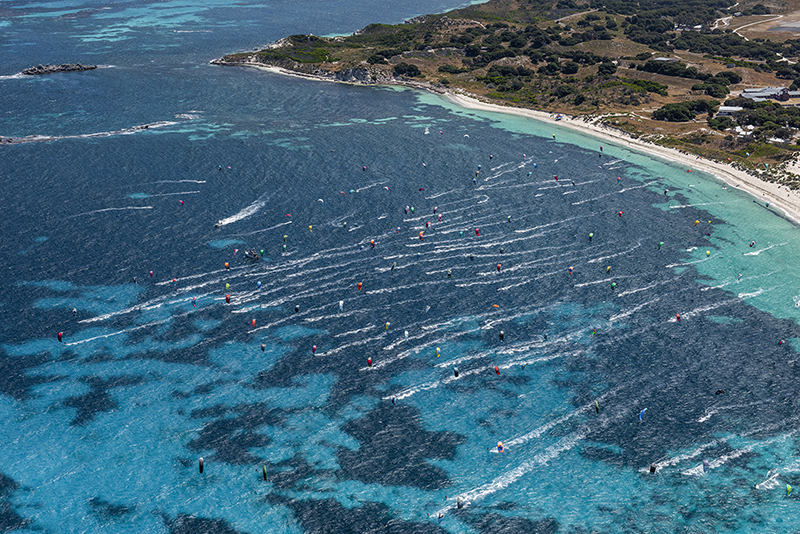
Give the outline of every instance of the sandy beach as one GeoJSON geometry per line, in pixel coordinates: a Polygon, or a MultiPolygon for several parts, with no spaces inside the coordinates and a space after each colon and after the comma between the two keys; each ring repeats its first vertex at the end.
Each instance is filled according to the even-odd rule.
{"type": "MultiPolygon", "coordinates": [[[[767,182],[729,165],[704,159],[669,148],[635,139],[622,131],[602,124],[597,118],[586,120],[582,117],[572,117],[563,114],[558,122],[559,126],[590,133],[593,137],[626,145],[634,149],[674,163],[685,165],[687,169],[696,169],[712,175],[721,181],[725,186],[736,187],[748,193],[760,202],[770,202],[770,208],[777,209],[796,223],[800,225],[800,193],[775,183],[767,182]]],[[[510,106],[506,106],[485,102],[473,95],[461,90],[443,90],[424,82],[408,81],[393,84],[430,91],[443,96],[463,108],[470,109],[512,114],[548,123],[556,123],[552,113],[510,106]]],[[[250,62],[243,65],[260,69],[279,74],[323,81],[342,83],[351,83],[315,75],[295,72],[280,67],[270,66],[250,62]]],[[[793,162],[788,167],[791,172],[800,172],[797,164],[793,162]]]]}
{"type": "MultiPolygon", "coordinates": [[[[558,122],[559,126],[590,133],[594,137],[626,145],[639,151],[676,163],[711,174],[728,186],[735,187],[745,191],[761,202],[770,202],[770,208],[778,209],[796,223],[800,225],[800,194],[783,186],[761,180],[745,172],[725,164],[704,159],[672,149],[634,139],[622,131],[600,124],[595,120],[585,120],[581,117],[569,117],[564,114],[558,122]]],[[[550,113],[488,103],[462,92],[447,92],[446,97],[464,108],[513,114],[555,124],[555,119],[550,113]]]]}

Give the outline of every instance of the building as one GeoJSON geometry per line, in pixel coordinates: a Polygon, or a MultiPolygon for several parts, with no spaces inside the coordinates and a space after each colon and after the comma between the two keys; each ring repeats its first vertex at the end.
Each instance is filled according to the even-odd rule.
{"type": "Polygon", "coordinates": [[[762,88],[752,88],[743,90],[739,96],[750,99],[756,102],[764,102],[775,101],[783,106],[796,107],[800,106],[800,91],[791,91],[784,87],[766,87],[762,88]]]}
{"type": "Polygon", "coordinates": [[[750,99],[756,102],[762,102],[770,100],[786,101],[793,96],[789,93],[799,93],[795,91],[790,92],[786,87],[765,87],[763,88],[752,88],[743,90],[740,96],[746,98],[750,99]]]}
{"type": "Polygon", "coordinates": [[[744,109],[743,107],[735,106],[720,106],[716,115],[717,117],[724,116],[730,116],[734,113],[740,111],[744,109]]]}

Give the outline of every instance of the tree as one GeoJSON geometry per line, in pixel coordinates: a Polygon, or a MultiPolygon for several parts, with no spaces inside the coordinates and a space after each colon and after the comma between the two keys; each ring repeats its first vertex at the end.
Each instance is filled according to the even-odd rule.
{"type": "Polygon", "coordinates": [[[561,67],[561,72],[568,75],[577,74],[579,67],[579,65],[573,61],[566,61],[561,67]]]}
{"type": "Polygon", "coordinates": [[[481,47],[478,45],[474,44],[470,44],[465,47],[465,55],[468,57],[477,57],[481,52],[481,47]]]}
{"type": "Polygon", "coordinates": [[[611,62],[604,62],[599,65],[598,70],[598,75],[608,77],[614,74],[617,69],[617,65],[611,62]]]}
{"type": "Polygon", "coordinates": [[[394,70],[394,75],[400,75],[410,77],[420,76],[421,72],[417,66],[412,64],[402,62],[395,65],[394,70]]]}

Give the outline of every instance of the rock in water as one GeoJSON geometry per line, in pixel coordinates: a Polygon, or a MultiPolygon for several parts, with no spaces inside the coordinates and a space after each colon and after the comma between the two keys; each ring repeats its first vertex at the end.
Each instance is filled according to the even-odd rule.
{"type": "Polygon", "coordinates": [[[38,66],[29,68],[23,70],[21,74],[30,75],[40,75],[58,72],[81,71],[97,69],[97,65],[83,65],[77,62],[76,64],[44,65],[39,64],[38,66]]]}

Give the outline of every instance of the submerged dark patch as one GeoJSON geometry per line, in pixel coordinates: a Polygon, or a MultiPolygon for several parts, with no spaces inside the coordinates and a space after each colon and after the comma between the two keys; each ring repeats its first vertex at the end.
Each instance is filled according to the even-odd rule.
{"type": "Polygon", "coordinates": [[[170,534],[246,534],[245,532],[234,529],[224,520],[220,519],[200,518],[185,514],[179,514],[176,518],[172,519],[164,516],[164,521],[169,530],[170,534]]]}
{"type": "Polygon", "coordinates": [[[451,432],[431,432],[424,429],[419,422],[420,414],[418,410],[407,405],[391,406],[383,405],[359,419],[347,422],[341,428],[360,442],[358,451],[340,448],[336,454],[344,477],[364,482],[393,486],[398,485],[415,487],[426,490],[434,490],[450,486],[451,482],[445,471],[428,463],[427,459],[441,459],[450,460],[455,457],[456,447],[465,441],[464,437],[451,432]]]}
{"type": "Polygon", "coordinates": [[[59,380],[63,377],[52,375],[31,374],[27,372],[51,360],[47,354],[42,354],[30,356],[12,357],[0,353],[0,374],[3,378],[0,382],[0,393],[13,398],[18,401],[24,401],[31,398],[30,390],[42,384],[59,380]]]}
{"type": "Polygon", "coordinates": [[[381,503],[368,502],[354,508],[346,508],[334,499],[318,500],[292,500],[272,494],[266,496],[270,503],[287,506],[294,514],[297,521],[303,528],[306,534],[372,533],[377,534],[443,534],[448,531],[435,524],[405,521],[396,518],[388,507],[381,503]]]}
{"type": "Polygon", "coordinates": [[[5,532],[26,528],[32,524],[32,520],[22,517],[14,510],[13,505],[10,501],[13,492],[19,489],[19,484],[13,479],[0,472],[0,531],[5,532]]]}
{"type": "Polygon", "coordinates": [[[135,510],[135,507],[130,506],[114,504],[106,501],[98,497],[94,497],[89,500],[90,504],[95,511],[105,517],[110,518],[118,518],[129,514],[135,510]]]}
{"type": "Polygon", "coordinates": [[[106,411],[110,411],[118,407],[117,403],[108,392],[109,389],[136,385],[144,383],[144,378],[136,376],[121,376],[110,378],[106,380],[95,377],[88,377],[81,379],[91,387],[90,391],[83,395],[69,398],[64,401],[65,406],[78,409],[71,423],[76,426],[85,425],[94,420],[97,414],[106,411]]]}
{"type": "Polygon", "coordinates": [[[198,437],[186,444],[190,450],[199,451],[214,450],[214,460],[238,465],[255,464],[264,461],[249,452],[251,448],[264,447],[270,443],[270,439],[264,435],[256,432],[258,428],[269,425],[278,425],[282,423],[281,419],[273,415],[267,405],[261,404],[231,406],[230,408],[220,405],[192,412],[192,418],[222,417],[206,424],[199,432],[198,437]],[[232,418],[227,416],[233,414],[232,418]]]}
{"type": "Polygon", "coordinates": [[[555,534],[559,529],[559,524],[552,516],[537,520],[533,520],[522,517],[511,517],[493,513],[485,514],[476,514],[462,513],[463,519],[474,528],[483,533],[490,534],[555,534]]]}

